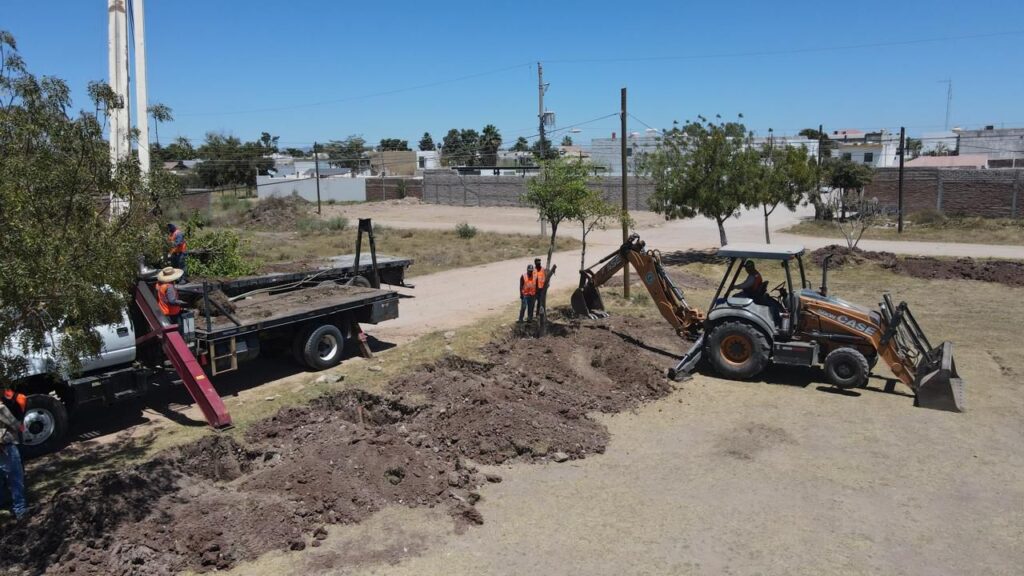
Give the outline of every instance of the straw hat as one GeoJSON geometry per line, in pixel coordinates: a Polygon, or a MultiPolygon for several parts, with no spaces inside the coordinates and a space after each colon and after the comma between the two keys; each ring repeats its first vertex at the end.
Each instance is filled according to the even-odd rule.
{"type": "Polygon", "coordinates": [[[183,270],[171,267],[164,267],[157,275],[157,280],[160,282],[173,282],[179,279],[183,276],[184,272],[183,270]]]}

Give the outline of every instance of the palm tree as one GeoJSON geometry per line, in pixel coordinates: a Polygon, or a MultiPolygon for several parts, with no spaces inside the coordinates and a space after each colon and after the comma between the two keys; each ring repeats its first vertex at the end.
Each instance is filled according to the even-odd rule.
{"type": "Polygon", "coordinates": [[[156,103],[148,107],[148,114],[153,118],[154,126],[154,135],[157,146],[159,146],[159,142],[158,129],[159,123],[164,122],[173,121],[172,109],[170,107],[160,103],[156,103]]]}
{"type": "Polygon", "coordinates": [[[502,143],[502,138],[498,129],[492,124],[488,124],[483,129],[479,141],[482,164],[486,166],[497,166],[497,152],[502,143]]]}

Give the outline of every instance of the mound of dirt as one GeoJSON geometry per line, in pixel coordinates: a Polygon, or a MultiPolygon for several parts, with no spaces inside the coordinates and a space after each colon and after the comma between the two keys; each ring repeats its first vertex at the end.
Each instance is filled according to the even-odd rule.
{"type": "Polygon", "coordinates": [[[287,408],[249,428],[243,444],[224,434],[162,452],[149,461],[126,469],[95,474],[44,504],[27,523],[5,527],[0,539],[0,572],[15,574],[157,575],[225,569],[271,550],[299,550],[321,539],[330,525],[357,523],[387,505],[446,507],[459,529],[484,520],[474,505],[480,498],[478,487],[501,478],[481,474],[465,458],[483,462],[566,460],[605,451],[608,431],[587,413],[621,411],[670,393],[672,387],[663,370],[675,348],[660,354],[651,341],[672,348],[678,341],[667,325],[617,317],[602,323],[555,324],[546,338],[521,338],[515,332],[484,347],[484,363],[451,356],[391,381],[387,398],[354,389],[325,396],[306,406],[287,408]]]}
{"type": "Polygon", "coordinates": [[[304,199],[296,195],[288,196],[272,196],[259,201],[241,215],[239,225],[250,227],[283,230],[291,229],[296,222],[312,213],[312,204],[304,199]]]}
{"type": "Polygon", "coordinates": [[[812,260],[820,266],[828,253],[833,255],[829,267],[841,267],[848,264],[857,264],[867,262],[877,262],[883,267],[897,273],[928,279],[961,279],[994,282],[1012,286],[1024,286],[1024,262],[1003,260],[976,260],[972,258],[944,259],[929,257],[905,257],[886,252],[876,252],[853,249],[838,245],[831,245],[811,252],[812,260]]]}

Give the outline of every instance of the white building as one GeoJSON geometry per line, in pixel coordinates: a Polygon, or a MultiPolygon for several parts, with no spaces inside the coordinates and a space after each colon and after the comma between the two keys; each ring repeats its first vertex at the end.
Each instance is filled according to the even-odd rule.
{"type": "MultiPolygon", "coordinates": [[[[621,151],[621,140],[617,139],[617,134],[613,132],[610,138],[596,138],[591,140],[590,157],[593,165],[604,168],[604,174],[622,174],[621,151]]],[[[661,133],[654,130],[643,133],[633,132],[627,136],[626,143],[627,170],[631,173],[635,173],[637,161],[644,155],[656,151],[660,145],[661,139],[661,133]]]]}
{"type": "Polygon", "coordinates": [[[772,136],[770,137],[754,137],[752,146],[764,148],[769,146],[778,147],[800,147],[806,150],[809,157],[817,158],[819,151],[819,141],[802,136],[772,136]]]}
{"type": "Polygon", "coordinates": [[[418,171],[437,169],[441,167],[440,160],[440,155],[438,151],[434,150],[427,151],[416,151],[417,167],[418,171]]]}
{"type": "Polygon", "coordinates": [[[1024,167],[1024,128],[1015,128],[997,129],[993,126],[988,126],[980,130],[958,130],[958,148],[959,154],[985,154],[988,158],[988,164],[990,168],[1001,168],[1024,167]]]}
{"type": "Polygon", "coordinates": [[[849,160],[855,163],[866,164],[876,168],[898,166],[899,135],[882,130],[877,132],[865,132],[857,130],[843,130],[834,132],[829,136],[833,143],[832,157],[849,160]]]}

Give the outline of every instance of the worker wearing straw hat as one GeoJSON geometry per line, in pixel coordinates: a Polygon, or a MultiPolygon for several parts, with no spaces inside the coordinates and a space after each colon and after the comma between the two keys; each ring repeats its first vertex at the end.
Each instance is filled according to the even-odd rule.
{"type": "Polygon", "coordinates": [[[174,283],[181,278],[184,272],[180,269],[171,267],[165,267],[157,275],[157,287],[158,304],[162,313],[173,323],[178,324],[180,321],[181,307],[186,305],[184,302],[180,301],[174,283]]]}

